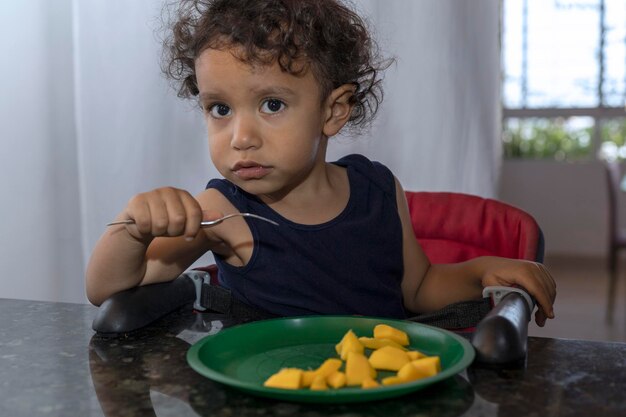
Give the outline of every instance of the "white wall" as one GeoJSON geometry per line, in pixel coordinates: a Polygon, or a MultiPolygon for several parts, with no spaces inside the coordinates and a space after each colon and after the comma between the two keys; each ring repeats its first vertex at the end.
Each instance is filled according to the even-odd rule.
{"type": "Polygon", "coordinates": [[[2,193],[0,209],[0,297],[37,299],[78,300],[83,299],[84,289],[80,279],[83,269],[80,229],[81,218],[78,197],[77,160],[66,156],[76,155],[73,89],[72,0],[31,0],[26,2],[0,1],[0,49],[2,56],[0,87],[0,189],[2,193]],[[50,248],[55,248],[54,256],[50,256],[50,248]],[[78,277],[73,282],[66,277],[78,277]]]}
{"type": "MultiPolygon", "coordinates": [[[[218,176],[209,159],[202,115],[189,103],[178,100],[158,70],[160,44],[155,35],[163,0],[30,0],[26,1],[0,1],[0,49],[3,59],[0,69],[0,188],[3,192],[0,208],[0,297],[57,301],[84,302],[84,268],[93,246],[107,223],[119,212],[134,193],[170,184],[197,194],[211,177],[218,176]]],[[[384,50],[398,56],[398,63],[388,74],[385,104],[370,135],[333,144],[328,159],[332,160],[347,153],[359,152],[388,164],[408,189],[452,190],[494,196],[499,163],[499,111],[498,0],[395,0],[391,2],[356,0],[378,30],[384,50]]]]}
{"type": "Polygon", "coordinates": [[[505,160],[502,167],[499,191],[499,199],[524,209],[534,216],[545,234],[547,255],[575,255],[593,257],[606,257],[608,238],[608,223],[607,212],[608,198],[605,174],[601,163],[597,161],[570,163],[536,160],[505,160]]]}

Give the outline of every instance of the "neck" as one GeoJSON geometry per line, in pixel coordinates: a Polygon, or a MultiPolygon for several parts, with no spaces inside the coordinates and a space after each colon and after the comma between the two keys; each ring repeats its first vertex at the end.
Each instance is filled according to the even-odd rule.
{"type": "Polygon", "coordinates": [[[297,223],[306,224],[318,224],[331,220],[341,213],[347,204],[350,192],[346,169],[324,161],[326,154],[324,145],[324,152],[320,152],[312,170],[306,174],[306,179],[297,183],[291,188],[278,195],[259,195],[258,197],[269,206],[284,217],[297,223]]]}

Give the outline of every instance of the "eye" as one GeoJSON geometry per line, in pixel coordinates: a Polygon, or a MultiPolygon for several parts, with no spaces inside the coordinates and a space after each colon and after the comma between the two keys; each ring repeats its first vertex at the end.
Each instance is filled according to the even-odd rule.
{"type": "Polygon", "coordinates": [[[261,110],[264,113],[272,114],[277,113],[283,110],[286,104],[282,101],[277,99],[267,99],[262,103],[261,110]]]}
{"type": "Polygon", "coordinates": [[[208,109],[208,113],[213,117],[218,119],[226,117],[230,115],[231,111],[230,107],[224,104],[219,103],[211,105],[208,109]]]}

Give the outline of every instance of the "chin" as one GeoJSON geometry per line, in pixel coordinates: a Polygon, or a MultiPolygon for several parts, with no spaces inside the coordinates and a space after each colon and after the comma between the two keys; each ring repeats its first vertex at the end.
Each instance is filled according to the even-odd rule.
{"type": "Polygon", "coordinates": [[[242,180],[236,177],[235,178],[231,177],[227,178],[229,181],[236,185],[243,190],[250,194],[254,195],[271,194],[277,191],[277,187],[273,186],[266,181],[262,180],[242,180]]]}

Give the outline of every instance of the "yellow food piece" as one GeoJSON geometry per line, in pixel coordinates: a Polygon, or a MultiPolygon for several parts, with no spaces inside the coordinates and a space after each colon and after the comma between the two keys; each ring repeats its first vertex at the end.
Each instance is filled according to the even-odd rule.
{"type": "Polygon", "coordinates": [[[363,354],[364,352],[364,347],[359,341],[357,337],[352,330],[349,330],[344,336],[340,342],[336,346],[336,351],[340,356],[342,360],[346,360],[349,352],[353,352],[363,354]]]}
{"type": "Polygon", "coordinates": [[[312,383],[316,376],[320,375],[324,378],[340,369],[343,363],[340,359],[334,358],[329,358],[322,363],[317,369],[313,370],[307,370],[303,371],[301,385],[303,387],[310,387],[312,383]]]}
{"type": "Polygon", "coordinates": [[[415,368],[416,368],[420,375],[424,375],[421,377],[428,377],[433,376],[441,372],[441,365],[439,356],[430,356],[423,358],[419,359],[409,362],[415,368]]]}
{"type": "Polygon", "coordinates": [[[377,374],[375,369],[370,364],[366,356],[360,353],[353,352],[349,352],[347,356],[346,367],[346,383],[348,386],[361,385],[364,380],[368,378],[376,378],[377,374]]]}
{"type": "Polygon", "coordinates": [[[311,391],[312,390],[327,390],[328,388],[326,381],[326,379],[324,376],[317,374],[314,378],[310,386],[311,391]]]}
{"type": "Polygon", "coordinates": [[[301,388],[301,380],[303,371],[301,369],[293,368],[283,368],[278,372],[272,375],[265,381],[263,385],[267,387],[275,388],[292,389],[297,389],[301,388]]]}
{"type": "Polygon", "coordinates": [[[408,351],[406,352],[410,360],[415,360],[426,357],[426,356],[428,356],[423,353],[418,351],[408,351]]]}
{"type": "Polygon", "coordinates": [[[406,346],[409,345],[409,341],[408,334],[400,330],[385,324],[380,324],[375,326],[373,330],[374,338],[379,339],[390,339],[396,342],[402,346],[406,346]]]}
{"type": "Polygon", "coordinates": [[[361,388],[365,389],[379,387],[380,385],[377,381],[371,378],[364,379],[361,385],[361,388]]]}
{"type": "Polygon", "coordinates": [[[326,377],[326,381],[329,386],[336,389],[342,387],[346,385],[346,377],[345,373],[340,371],[336,371],[326,377]]]}
{"type": "Polygon", "coordinates": [[[396,342],[390,339],[386,338],[381,338],[359,337],[358,339],[364,347],[375,350],[385,346],[392,346],[401,349],[407,349],[402,346],[396,342]]]}
{"type": "Polygon", "coordinates": [[[379,324],[374,327],[373,337],[358,337],[351,329],[346,332],[339,343],[335,345],[336,352],[341,358],[328,358],[316,369],[284,368],[272,375],[262,384],[266,387],[288,389],[298,389],[308,387],[312,390],[327,390],[331,388],[337,389],[347,386],[359,386],[363,389],[389,385],[400,384],[435,375],[441,371],[441,364],[439,356],[428,356],[416,350],[408,350],[409,338],[406,332],[385,324],[379,324]],[[386,377],[377,382],[377,370],[397,371],[396,375],[386,377]],[[365,354],[366,347],[372,351],[369,359],[365,354]],[[340,371],[343,365],[342,359],[346,361],[344,372],[340,371]]]}
{"type": "Polygon", "coordinates": [[[352,337],[356,338],[356,336],[352,330],[351,329],[346,332],[342,338],[339,343],[336,344],[335,349],[338,355],[340,355],[344,343],[348,338],[352,338],[352,337]]]}
{"type": "Polygon", "coordinates": [[[315,370],[306,370],[302,372],[301,382],[301,386],[304,387],[310,387],[311,384],[316,375],[317,375],[315,370]]]}
{"type": "Polygon", "coordinates": [[[385,346],[372,352],[369,358],[369,362],[372,366],[374,368],[378,370],[386,370],[397,371],[403,367],[406,364],[410,362],[410,360],[407,354],[404,350],[390,346],[385,346]]]}
{"type": "Polygon", "coordinates": [[[406,383],[407,381],[404,380],[397,376],[388,376],[390,377],[383,378],[381,382],[384,386],[406,383]]]}
{"type": "Polygon", "coordinates": [[[400,369],[397,374],[398,377],[407,382],[424,378],[428,376],[424,372],[417,368],[410,362],[409,362],[400,369]]]}
{"type": "Polygon", "coordinates": [[[318,369],[314,371],[317,375],[322,375],[320,376],[326,377],[340,369],[343,363],[340,359],[333,358],[329,358],[322,363],[318,369]]]}

